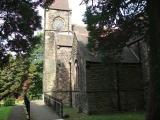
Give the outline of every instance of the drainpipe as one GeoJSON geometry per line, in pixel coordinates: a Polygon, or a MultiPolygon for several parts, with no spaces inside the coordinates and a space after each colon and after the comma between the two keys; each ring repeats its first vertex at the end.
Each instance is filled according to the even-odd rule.
{"type": "Polygon", "coordinates": [[[69,93],[70,97],[69,98],[70,103],[70,107],[72,107],[72,85],[71,72],[71,61],[69,62],[70,70],[70,77],[69,75],[70,79],[69,85],[70,83],[69,88],[70,86],[69,93]]]}

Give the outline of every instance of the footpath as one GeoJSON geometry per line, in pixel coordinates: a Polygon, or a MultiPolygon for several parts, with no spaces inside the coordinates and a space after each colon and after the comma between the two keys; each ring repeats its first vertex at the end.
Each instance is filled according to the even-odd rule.
{"type": "Polygon", "coordinates": [[[32,101],[31,104],[31,120],[61,120],[58,116],[52,109],[51,107],[46,106],[42,100],[35,100],[37,101],[32,101]]]}
{"type": "MultiPolygon", "coordinates": [[[[57,117],[59,116],[53,111],[51,107],[46,106],[42,100],[37,100],[35,101],[31,101],[30,106],[30,110],[31,120],[64,120],[59,118],[61,117],[57,117]]],[[[10,115],[9,116],[8,120],[27,120],[26,111],[25,113],[24,106],[22,105],[20,106],[14,106],[12,110],[10,115]]]]}
{"type": "Polygon", "coordinates": [[[11,115],[10,113],[8,120],[26,120],[26,116],[23,106],[22,105],[20,106],[14,106],[11,111],[11,115]]]}

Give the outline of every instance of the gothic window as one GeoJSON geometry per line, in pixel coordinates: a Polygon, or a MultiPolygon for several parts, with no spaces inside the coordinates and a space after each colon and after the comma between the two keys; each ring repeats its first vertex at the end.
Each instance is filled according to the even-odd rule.
{"type": "Polygon", "coordinates": [[[53,29],[57,31],[62,31],[64,29],[65,25],[65,24],[64,20],[60,17],[56,17],[53,21],[53,29]]]}

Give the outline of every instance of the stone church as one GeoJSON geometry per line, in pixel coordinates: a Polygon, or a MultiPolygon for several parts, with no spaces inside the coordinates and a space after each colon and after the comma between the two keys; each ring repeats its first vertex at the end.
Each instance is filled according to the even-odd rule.
{"type": "Polygon", "coordinates": [[[126,46],[124,57],[127,57],[121,63],[117,64],[117,69],[110,69],[102,64],[99,58],[97,58],[92,54],[91,54],[87,48],[88,38],[88,33],[85,27],[74,25],[72,25],[71,20],[71,16],[72,12],[69,8],[68,0],[55,0],[49,7],[45,9],[45,13],[44,18],[45,18],[44,27],[44,44],[45,48],[44,55],[44,67],[43,88],[44,96],[49,95],[58,99],[62,100],[64,104],[69,105],[73,107],[82,112],[90,114],[99,113],[106,113],[106,112],[124,110],[130,111],[143,110],[144,108],[144,84],[142,76],[142,65],[134,54],[126,46]]]}

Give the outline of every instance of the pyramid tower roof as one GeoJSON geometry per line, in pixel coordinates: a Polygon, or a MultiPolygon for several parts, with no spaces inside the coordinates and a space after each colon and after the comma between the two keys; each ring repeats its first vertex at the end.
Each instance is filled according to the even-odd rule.
{"type": "Polygon", "coordinates": [[[69,4],[68,0],[54,0],[51,6],[50,7],[50,8],[60,10],[68,10],[66,11],[71,10],[69,8],[69,4]]]}

